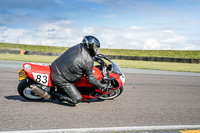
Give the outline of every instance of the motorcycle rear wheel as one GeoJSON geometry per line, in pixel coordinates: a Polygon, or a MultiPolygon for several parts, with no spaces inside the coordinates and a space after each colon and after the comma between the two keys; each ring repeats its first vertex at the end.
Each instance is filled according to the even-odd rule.
{"type": "Polygon", "coordinates": [[[22,79],[18,85],[18,92],[20,95],[21,96],[26,99],[31,100],[41,100],[44,98],[42,98],[38,95],[34,94],[36,93],[31,92],[30,87],[31,83],[26,81],[26,79],[23,80],[22,79]]]}
{"type": "Polygon", "coordinates": [[[123,86],[120,87],[120,88],[116,90],[109,94],[99,97],[98,99],[104,100],[108,100],[113,99],[119,96],[123,91],[123,86]]]}

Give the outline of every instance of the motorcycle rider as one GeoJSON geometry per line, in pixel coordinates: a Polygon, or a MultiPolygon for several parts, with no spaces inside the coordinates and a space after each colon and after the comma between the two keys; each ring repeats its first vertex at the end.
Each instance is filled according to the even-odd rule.
{"type": "MultiPolygon", "coordinates": [[[[85,74],[88,82],[89,83],[98,88],[101,90],[106,90],[107,86],[100,83],[94,76],[92,71],[93,69],[93,65],[94,63],[93,58],[98,52],[100,48],[100,43],[98,39],[96,37],[92,36],[85,36],[82,42],[82,43],[76,45],[72,47],[67,50],[60,56],[54,61],[52,62],[51,67],[51,77],[53,81],[57,87],[58,92],[53,92],[52,95],[56,97],[58,97],[59,100],[63,101],[67,101],[70,103],[74,104],[74,105],[78,103],[82,100],[82,96],[73,83],[74,82],[78,80],[85,74]]],[[[97,59],[99,58],[94,58],[97,59]]]]}

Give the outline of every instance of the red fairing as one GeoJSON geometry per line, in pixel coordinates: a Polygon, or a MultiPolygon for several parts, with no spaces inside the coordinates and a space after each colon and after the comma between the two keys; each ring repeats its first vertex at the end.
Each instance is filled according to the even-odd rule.
{"type": "Polygon", "coordinates": [[[117,82],[118,82],[119,86],[120,87],[114,88],[112,89],[119,89],[122,85],[123,84],[122,80],[121,80],[119,75],[111,72],[109,75],[110,78],[115,77],[117,82]]]}
{"type": "MultiPolygon", "coordinates": [[[[88,83],[86,78],[85,75],[81,78],[81,79],[75,82],[74,83],[75,86],[80,87],[92,87],[92,85],[88,83]]],[[[98,80],[100,81],[102,77],[101,71],[97,68],[95,67],[93,67],[93,73],[94,75],[97,79],[98,80]]]]}
{"type": "Polygon", "coordinates": [[[52,87],[50,75],[50,69],[49,65],[44,64],[40,65],[29,63],[25,63],[24,65],[23,63],[23,68],[26,72],[26,74],[27,76],[35,81],[44,85],[52,87]]]}

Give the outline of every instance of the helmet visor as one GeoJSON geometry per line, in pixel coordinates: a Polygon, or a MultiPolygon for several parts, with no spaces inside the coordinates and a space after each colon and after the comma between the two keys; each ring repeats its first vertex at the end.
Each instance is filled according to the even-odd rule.
{"type": "Polygon", "coordinates": [[[95,45],[93,45],[94,52],[97,54],[100,48],[99,46],[95,45]]]}

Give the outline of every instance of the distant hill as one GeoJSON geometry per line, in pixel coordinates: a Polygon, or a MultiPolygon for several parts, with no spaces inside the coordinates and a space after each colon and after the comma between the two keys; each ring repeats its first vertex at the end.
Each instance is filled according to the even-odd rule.
{"type": "MultiPolygon", "coordinates": [[[[200,59],[200,51],[198,50],[161,50],[140,50],[122,49],[102,49],[98,52],[101,54],[108,55],[116,55],[133,56],[140,56],[157,57],[166,57],[183,58],[191,58],[200,59]]],[[[0,49],[16,49],[21,50],[36,51],[47,52],[58,53],[62,53],[69,48],[67,47],[62,47],[50,46],[34,45],[16,44],[4,43],[0,43],[0,49]]]]}

